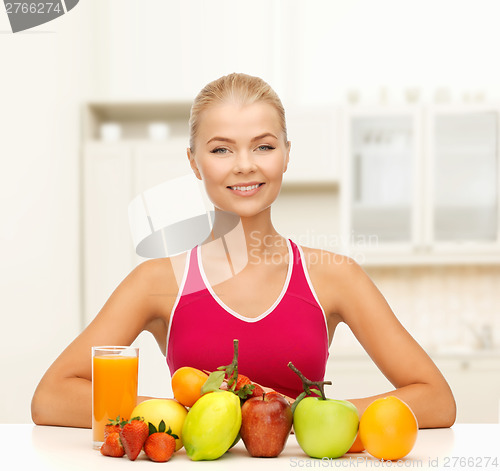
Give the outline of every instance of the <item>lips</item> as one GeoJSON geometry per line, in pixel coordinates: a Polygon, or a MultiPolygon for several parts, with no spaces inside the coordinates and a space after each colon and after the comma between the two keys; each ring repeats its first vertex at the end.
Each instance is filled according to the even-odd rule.
{"type": "Polygon", "coordinates": [[[251,191],[256,189],[263,185],[265,183],[259,182],[243,182],[245,183],[241,183],[231,186],[226,187],[230,189],[232,190],[245,191],[251,191]]]}
{"type": "Polygon", "coordinates": [[[245,182],[241,183],[231,186],[226,187],[234,194],[241,197],[249,197],[259,192],[261,188],[264,184],[263,182],[245,182]]]}

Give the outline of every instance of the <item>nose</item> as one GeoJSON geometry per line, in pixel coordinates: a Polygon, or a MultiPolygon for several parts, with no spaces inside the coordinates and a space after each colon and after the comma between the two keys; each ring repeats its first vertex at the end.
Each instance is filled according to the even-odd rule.
{"type": "Polygon", "coordinates": [[[233,169],[234,173],[250,173],[256,170],[256,164],[250,152],[245,151],[237,152],[236,158],[234,162],[234,167],[233,169]]]}

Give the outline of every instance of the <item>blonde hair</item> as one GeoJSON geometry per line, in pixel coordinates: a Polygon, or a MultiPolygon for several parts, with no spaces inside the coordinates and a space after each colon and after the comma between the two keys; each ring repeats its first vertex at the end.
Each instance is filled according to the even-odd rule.
{"type": "Polygon", "coordinates": [[[203,88],[196,97],[191,108],[189,123],[190,135],[190,147],[193,154],[195,150],[195,143],[201,119],[202,112],[212,105],[231,102],[246,105],[258,102],[264,102],[270,104],[276,109],[280,121],[280,125],[284,134],[285,142],[287,142],[287,134],[284,108],[280,99],[274,90],[265,81],[260,78],[241,73],[232,73],[212,81],[203,88]]]}

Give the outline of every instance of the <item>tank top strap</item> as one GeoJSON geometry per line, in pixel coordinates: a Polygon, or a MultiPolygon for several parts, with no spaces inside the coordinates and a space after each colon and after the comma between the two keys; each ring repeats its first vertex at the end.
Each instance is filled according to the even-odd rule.
{"type": "Polygon", "coordinates": [[[186,296],[192,294],[201,293],[207,289],[204,283],[199,269],[198,258],[198,245],[191,249],[187,256],[188,260],[186,261],[186,265],[184,277],[185,278],[182,291],[182,296],[186,296]]]}
{"type": "Polygon", "coordinates": [[[293,253],[293,271],[288,290],[290,295],[293,295],[302,299],[318,307],[323,310],[310,279],[304,254],[302,249],[289,238],[293,253]]]}

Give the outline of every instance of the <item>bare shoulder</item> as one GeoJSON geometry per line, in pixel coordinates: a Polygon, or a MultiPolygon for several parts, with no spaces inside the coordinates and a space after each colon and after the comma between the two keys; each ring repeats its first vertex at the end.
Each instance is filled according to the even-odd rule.
{"type": "Polygon", "coordinates": [[[168,285],[174,282],[179,275],[182,277],[185,264],[187,255],[187,251],[171,257],[167,257],[151,259],[142,262],[133,270],[138,274],[136,275],[146,279],[154,285],[156,283],[164,286],[166,282],[168,285]],[[178,273],[181,268],[182,273],[178,273]]]}
{"type": "Polygon", "coordinates": [[[130,275],[137,278],[138,282],[146,292],[152,305],[156,307],[156,311],[161,314],[170,313],[178,293],[179,289],[184,273],[187,256],[187,252],[182,253],[174,256],[147,260],[139,264],[130,275]]]}
{"type": "Polygon", "coordinates": [[[334,277],[343,277],[363,270],[355,260],[348,256],[326,250],[304,246],[300,246],[304,254],[304,259],[308,270],[314,272],[317,277],[326,277],[330,280],[334,277]]]}
{"type": "Polygon", "coordinates": [[[325,311],[331,313],[339,313],[343,299],[345,299],[347,292],[360,277],[366,277],[364,271],[356,261],[348,256],[322,249],[314,248],[305,246],[301,246],[304,256],[304,261],[308,271],[311,282],[325,311]]]}

